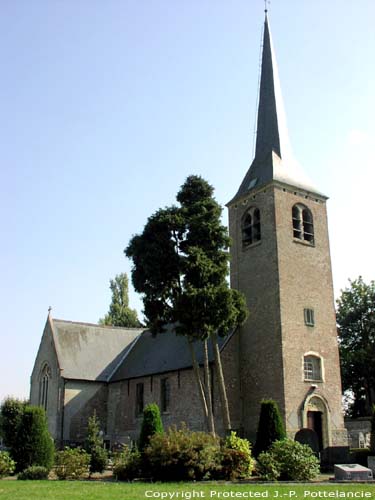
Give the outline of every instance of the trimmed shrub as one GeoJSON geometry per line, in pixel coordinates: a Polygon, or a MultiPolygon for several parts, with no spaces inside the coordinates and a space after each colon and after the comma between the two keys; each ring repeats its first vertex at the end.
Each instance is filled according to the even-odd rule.
{"type": "Polygon", "coordinates": [[[85,443],[85,449],[90,456],[90,473],[99,472],[103,472],[107,465],[108,460],[108,456],[107,452],[104,448],[104,444],[103,439],[100,434],[100,422],[96,415],[96,413],[94,410],[94,414],[89,418],[88,422],[88,426],[87,437],[85,443]]]}
{"type": "Polygon", "coordinates": [[[163,426],[158,405],[155,403],[151,403],[144,407],[142,424],[139,438],[138,443],[138,447],[141,452],[148,446],[151,437],[155,434],[164,434],[163,426]]]}
{"type": "Polygon", "coordinates": [[[18,474],[17,479],[20,480],[46,480],[48,479],[49,471],[47,468],[40,466],[32,466],[25,469],[25,470],[18,474]]]}
{"type": "Polygon", "coordinates": [[[115,456],[114,462],[113,473],[117,480],[124,481],[130,481],[138,477],[140,477],[141,473],[141,464],[142,466],[141,455],[137,449],[131,450],[128,446],[124,446],[123,451],[115,456]]]}
{"type": "Polygon", "coordinates": [[[16,462],[16,472],[21,471],[33,465],[37,465],[45,467],[50,470],[53,464],[54,452],[54,444],[51,436],[48,430],[45,412],[42,408],[33,406],[25,406],[18,428],[17,437],[17,443],[14,449],[13,456],[16,462]]]}
{"type": "Polygon", "coordinates": [[[55,466],[55,472],[58,478],[62,480],[67,479],[79,479],[88,476],[90,465],[90,455],[84,450],[80,448],[72,448],[66,447],[65,449],[56,453],[55,466]]]}
{"type": "Polygon", "coordinates": [[[14,398],[8,397],[1,403],[0,420],[0,431],[4,444],[10,450],[10,454],[14,459],[14,450],[17,445],[17,438],[18,428],[20,424],[24,410],[28,402],[14,398]]]}
{"type": "Polygon", "coordinates": [[[251,447],[250,442],[237,436],[235,432],[232,431],[230,435],[226,437],[222,452],[222,473],[224,478],[232,480],[237,479],[245,479],[250,477],[254,467],[255,461],[252,457],[251,452],[251,447]]]}
{"type": "Polygon", "coordinates": [[[373,456],[375,453],[375,405],[372,405],[372,409],[371,426],[370,445],[370,450],[373,456]]]}
{"type": "Polygon", "coordinates": [[[15,472],[15,465],[16,465],[14,461],[10,456],[9,452],[5,451],[0,451],[0,478],[10,475],[15,472]]]}
{"type": "Polygon", "coordinates": [[[285,439],[273,443],[268,452],[264,452],[259,455],[258,460],[259,471],[262,478],[268,480],[278,480],[307,481],[315,478],[320,473],[319,461],[310,447],[289,439],[285,439]]]}
{"type": "Polygon", "coordinates": [[[197,480],[207,479],[218,474],[221,468],[221,454],[219,438],[203,432],[195,432],[189,431],[185,426],[179,430],[173,426],[164,434],[154,434],[150,439],[149,446],[145,448],[144,454],[148,464],[150,472],[154,480],[170,481],[197,480]]]}
{"type": "Polygon", "coordinates": [[[261,404],[261,408],[255,446],[254,447],[254,453],[256,457],[262,452],[266,451],[269,449],[273,442],[284,439],[286,438],[286,434],[279,410],[277,403],[272,400],[263,400],[261,404]]]}

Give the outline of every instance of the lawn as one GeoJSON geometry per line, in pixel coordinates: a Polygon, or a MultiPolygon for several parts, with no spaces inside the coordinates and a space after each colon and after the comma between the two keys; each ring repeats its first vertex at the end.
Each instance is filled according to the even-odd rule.
{"type": "Polygon", "coordinates": [[[340,484],[277,484],[269,485],[253,484],[193,483],[171,483],[167,484],[155,483],[125,483],[98,481],[31,481],[1,480],[0,485],[0,499],[23,500],[35,499],[39,500],[74,499],[97,500],[144,500],[148,498],[162,500],[188,500],[197,498],[212,499],[241,498],[298,499],[331,498],[375,498],[375,484],[364,483],[340,484]]]}

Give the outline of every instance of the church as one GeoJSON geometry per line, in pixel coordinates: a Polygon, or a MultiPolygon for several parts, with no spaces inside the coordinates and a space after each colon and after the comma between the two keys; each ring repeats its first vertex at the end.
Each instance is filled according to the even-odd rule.
{"type": "MultiPolygon", "coordinates": [[[[327,197],[317,189],[305,175],[293,156],[289,142],[274,51],[266,11],[264,27],[255,156],[237,192],[228,204],[231,245],[231,286],[244,294],[251,314],[244,325],[220,341],[220,347],[233,429],[254,442],[258,422],[261,399],[277,400],[289,438],[293,438],[301,428],[310,428],[316,432],[322,456],[327,463],[340,460],[347,448],[347,437],[341,404],[341,385],[326,207],[327,197]]],[[[95,410],[100,420],[103,435],[109,447],[137,440],[145,404],[156,402],[160,407],[164,427],[185,422],[192,430],[205,430],[205,422],[196,388],[186,339],[175,335],[173,329],[154,337],[148,330],[111,327],[55,319],[49,313],[31,377],[30,404],[43,406],[46,410],[50,431],[57,444],[79,443],[84,439],[88,420],[95,410]]],[[[213,364],[213,356],[210,352],[213,388],[213,404],[217,430],[223,432],[219,400],[213,364]]],[[[198,362],[203,363],[203,353],[200,345],[195,345],[198,362]]]]}

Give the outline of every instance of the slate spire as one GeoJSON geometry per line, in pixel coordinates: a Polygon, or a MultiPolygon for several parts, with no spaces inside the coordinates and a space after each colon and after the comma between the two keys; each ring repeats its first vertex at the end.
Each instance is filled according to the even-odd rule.
{"type": "Polygon", "coordinates": [[[295,187],[299,187],[310,192],[319,193],[308,178],[304,174],[293,156],[289,140],[283,101],[276,60],[273,47],[268,18],[267,10],[265,10],[261,71],[257,123],[255,157],[235,197],[230,201],[229,205],[250,191],[270,182],[275,181],[295,187]]]}
{"type": "Polygon", "coordinates": [[[273,151],[281,158],[289,153],[290,149],[284,109],[276,61],[274,54],[270,32],[267,13],[266,11],[264,25],[263,44],[261,74],[259,96],[259,103],[257,121],[256,148],[255,157],[260,159],[264,158],[267,154],[273,151]]]}

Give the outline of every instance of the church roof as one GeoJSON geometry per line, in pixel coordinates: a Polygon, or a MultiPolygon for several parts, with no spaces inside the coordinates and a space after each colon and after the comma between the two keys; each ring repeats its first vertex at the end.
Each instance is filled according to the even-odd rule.
{"type": "MultiPolygon", "coordinates": [[[[50,318],[57,355],[62,376],[67,379],[110,382],[188,368],[192,365],[186,337],[176,335],[172,327],[167,328],[166,332],[153,336],[149,330],[138,328],[123,328],[68,321],[50,318]]],[[[203,351],[201,343],[195,343],[195,350],[198,363],[203,364],[203,351]]],[[[219,340],[219,344],[222,349],[228,338],[219,340]]],[[[213,354],[209,345],[209,360],[213,361],[213,354]]]]}
{"type": "MultiPolygon", "coordinates": [[[[188,346],[187,339],[183,336],[176,334],[171,326],[165,332],[154,336],[147,330],[141,334],[133,348],[110,380],[113,381],[132,378],[188,368],[192,366],[190,351],[188,346]]],[[[198,363],[203,365],[203,353],[202,344],[197,342],[194,347],[198,363]]],[[[210,341],[209,344],[209,360],[213,362],[213,354],[210,341]]],[[[219,346],[222,348],[227,339],[219,338],[219,346]]]]}
{"type": "Polygon", "coordinates": [[[257,189],[273,180],[285,184],[301,188],[309,192],[320,194],[312,183],[304,173],[293,155],[289,138],[277,66],[267,14],[266,15],[264,25],[262,60],[257,121],[256,144],[255,157],[235,196],[229,203],[230,204],[250,192],[257,189]]]}
{"type": "Polygon", "coordinates": [[[127,329],[123,328],[111,327],[53,319],[51,322],[60,369],[64,378],[97,381],[108,381],[131,348],[134,342],[143,330],[136,328],[127,329]]]}

